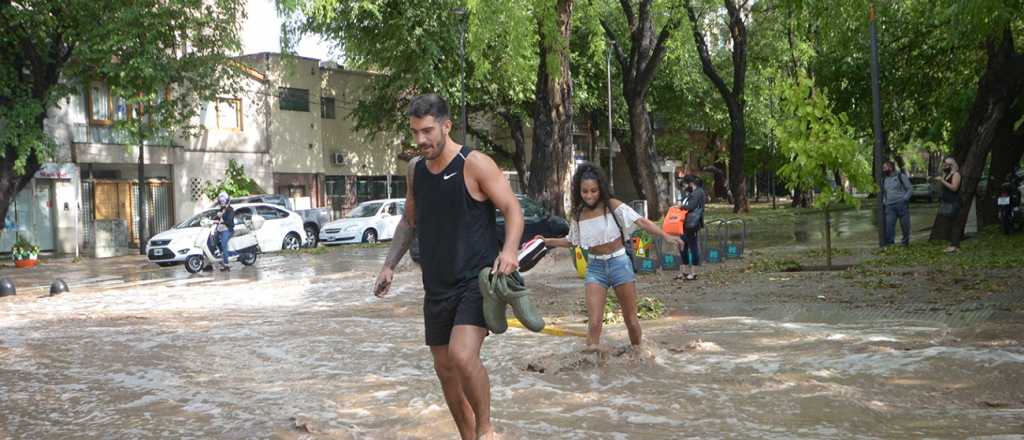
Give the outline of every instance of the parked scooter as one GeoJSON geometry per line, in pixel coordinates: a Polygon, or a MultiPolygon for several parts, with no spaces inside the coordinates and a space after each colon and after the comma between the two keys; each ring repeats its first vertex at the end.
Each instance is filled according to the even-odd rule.
{"type": "MultiPolygon", "coordinates": [[[[237,261],[246,266],[252,266],[256,261],[260,250],[256,233],[262,226],[265,219],[257,214],[244,219],[244,221],[236,225],[234,233],[228,242],[228,248],[236,254],[229,255],[228,262],[237,261]]],[[[206,229],[207,233],[201,233],[196,235],[195,247],[202,250],[202,254],[189,256],[184,263],[186,270],[191,273],[197,273],[207,269],[212,269],[214,263],[221,261],[221,252],[216,239],[218,222],[208,219],[203,219],[200,224],[206,229]]]]}
{"type": "Polygon", "coordinates": [[[1018,172],[1012,172],[1007,177],[1001,186],[999,194],[997,198],[997,206],[1001,225],[1005,234],[1011,234],[1014,230],[1019,231],[1024,229],[1024,212],[1021,212],[1021,202],[1024,195],[1024,179],[1018,172]]]}

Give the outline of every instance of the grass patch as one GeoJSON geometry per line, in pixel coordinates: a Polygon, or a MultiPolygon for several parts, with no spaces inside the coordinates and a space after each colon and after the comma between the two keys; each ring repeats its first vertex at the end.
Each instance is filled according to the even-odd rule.
{"type": "Polygon", "coordinates": [[[788,258],[766,258],[764,259],[755,260],[750,266],[748,270],[750,271],[763,273],[788,272],[799,271],[802,267],[798,261],[788,258]]]}
{"type": "MultiPolygon", "coordinates": [[[[803,259],[818,260],[824,261],[826,257],[826,250],[822,248],[810,249],[799,254],[798,257],[803,259]]],[[[840,248],[832,248],[832,254],[833,258],[843,256],[850,256],[854,254],[850,249],[840,248]]]]}
{"type": "Polygon", "coordinates": [[[961,242],[961,251],[954,253],[943,252],[947,244],[943,242],[934,242],[912,243],[910,247],[892,246],[876,251],[876,257],[865,261],[861,266],[874,267],[916,267],[923,266],[941,270],[958,269],[966,270],[975,269],[1011,269],[1024,267],[1024,234],[1005,235],[995,226],[983,230],[975,238],[961,242]]]}
{"type": "MultiPolygon", "coordinates": [[[[776,209],[772,209],[771,204],[762,204],[751,204],[750,213],[733,213],[732,205],[722,204],[708,204],[705,210],[705,218],[706,222],[736,218],[742,219],[748,224],[777,224],[792,223],[797,216],[813,215],[824,216],[824,210],[815,208],[793,208],[786,205],[779,204],[776,209]]],[[[847,207],[831,209],[832,213],[854,209],[847,207]]]]}
{"type": "MultiPolygon", "coordinates": [[[[650,296],[640,298],[637,305],[639,320],[650,320],[657,319],[663,316],[665,312],[665,305],[658,299],[650,296]]],[[[607,299],[604,309],[602,322],[608,324],[617,323],[623,320],[619,304],[616,297],[613,293],[609,293],[607,299]]]]}

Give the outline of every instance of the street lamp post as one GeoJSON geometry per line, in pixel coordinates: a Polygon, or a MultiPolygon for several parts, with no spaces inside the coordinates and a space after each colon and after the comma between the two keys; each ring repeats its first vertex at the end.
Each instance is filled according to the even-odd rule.
{"type": "Polygon", "coordinates": [[[468,146],[467,143],[468,118],[465,91],[465,26],[468,15],[467,10],[462,7],[451,9],[452,13],[459,17],[460,39],[460,77],[461,99],[461,113],[460,117],[461,123],[461,142],[464,146],[468,146]]]}
{"type": "Polygon", "coordinates": [[[608,156],[608,171],[609,189],[614,191],[614,155],[612,143],[613,130],[612,111],[611,69],[611,46],[609,43],[606,52],[607,96],[608,138],[607,137],[608,156]]]}

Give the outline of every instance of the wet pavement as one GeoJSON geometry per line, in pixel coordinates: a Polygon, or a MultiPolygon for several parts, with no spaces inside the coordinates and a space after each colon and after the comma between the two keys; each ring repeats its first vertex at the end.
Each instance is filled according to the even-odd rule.
{"type": "MultiPolygon", "coordinates": [[[[55,262],[19,285],[48,285],[46,278],[58,273],[71,279],[72,293],[51,297],[33,293],[0,299],[0,439],[296,438],[423,439],[457,438],[423,342],[419,272],[410,268],[397,275],[393,296],[380,300],[367,294],[386,249],[350,247],[319,253],[265,255],[255,267],[189,276],[182,267],[154,268],[134,257],[76,264],[55,262]]],[[[513,330],[487,339],[482,355],[491,374],[494,421],[507,438],[615,439],[722,438],[1024,438],[1024,353],[1021,324],[979,320],[966,327],[924,319],[898,319],[882,314],[873,319],[845,320],[825,314],[811,317],[760,313],[738,306],[709,314],[677,313],[671,318],[644,322],[646,346],[642,351],[601,356],[581,354],[582,340],[513,330]]],[[[610,345],[621,348],[628,340],[622,325],[605,327],[610,345]]],[[[548,277],[570,286],[579,283],[566,264],[564,270],[548,277]]],[[[849,236],[867,235],[855,220],[849,236]]]]}

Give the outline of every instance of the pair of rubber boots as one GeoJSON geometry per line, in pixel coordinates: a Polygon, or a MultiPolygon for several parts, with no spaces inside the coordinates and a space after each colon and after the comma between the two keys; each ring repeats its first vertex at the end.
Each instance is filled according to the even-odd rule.
{"type": "Polygon", "coordinates": [[[506,316],[507,306],[511,305],[516,319],[526,328],[535,332],[540,332],[545,326],[544,320],[540,314],[531,304],[528,297],[530,291],[525,286],[522,276],[517,272],[507,275],[491,274],[491,268],[483,268],[479,275],[480,290],[483,297],[483,308],[485,320],[490,331],[496,334],[501,334],[507,331],[508,325],[506,316]]]}

